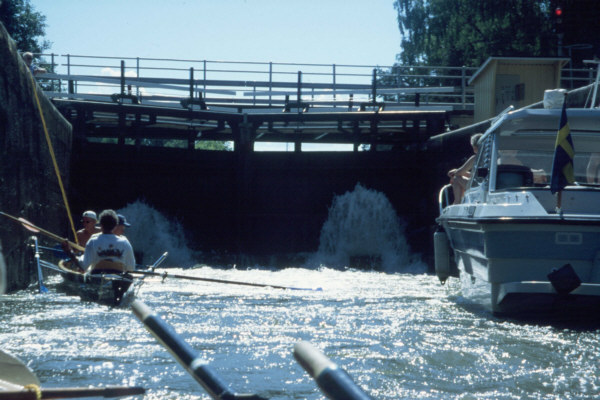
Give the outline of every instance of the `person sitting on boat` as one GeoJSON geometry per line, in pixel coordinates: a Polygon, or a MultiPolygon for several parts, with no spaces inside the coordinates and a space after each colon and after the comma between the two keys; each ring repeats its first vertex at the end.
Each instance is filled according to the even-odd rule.
{"type": "Polygon", "coordinates": [[[127,221],[126,217],[121,214],[118,214],[118,222],[116,227],[114,228],[113,233],[119,236],[124,236],[124,232],[126,227],[130,227],[132,225],[127,221]]]}
{"type": "Polygon", "coordinates": [[[478,150],[478,142],[482,135],[481,133],[471,135],[470,141],[474,154],[459,168],[450,170],[448,173],[452,187],[454,196],[454,204],[460,204],[462,201],[467,184],[471,176],[471,171],[475,161],[478,150]]]}
{"type": "MultiPolygon", "coordinates": [[[[82,257],[77,258],[77,260],[83,270],[87,273],[93,273],[123,271],[133,271],[135,268],[135,259],[133,250],[131,245],[126,237],[116,235],[112,232],[118,222],[118,217],[115,210],[103,210],[99,217],[102,233],[93,235],[86,244],[85,251],[82,257]]],[[[70,246],[67,241],[62,245],[66,247],[65,251],[70,254],[70,246]]]]}
{"type": "Polygon", "coordinates": [[[77,241],[79,245],[85,247],[87,242],[93,234],[100,233],[100,229],[96,227],[97,221],[97,217],[95,211],[87,210],[82,215],[82,220],[83,228],[77,231],[77,241]]]}

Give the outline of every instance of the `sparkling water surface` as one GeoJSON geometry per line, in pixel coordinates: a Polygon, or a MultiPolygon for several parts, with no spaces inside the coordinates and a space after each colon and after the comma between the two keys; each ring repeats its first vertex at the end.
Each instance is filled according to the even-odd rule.
{"type": "MultiPolygon", "coordinates": [[[[320,250],[304,264],[280,268],[257,266],[250,268],[227,268],[197,264],[202,258],[187,248],[182,228],[143,203],[135,203],[119,211],[134,225],[126,232],[136,250],[142,250],[150,261],[169,250],[167,265],[171,274],[304,288],[323,289],[301,291],[150,277],[146,277],[136,296],[169,324],[210,366],[235,393],[255,393],[270,399],[325,399],[314,381],[293,358],[293,346],[300,341],[309,341],[352,377],[355,382],[374,399],[592,399],[600,396],[600,325],[563,322],[521,321],[496,317],[472,299],[476,297],[455,278],[442,285],[407,248],[401,221],[382,194],[357,186],[354,191],[335,199],[322,232],[320,250]],[[365,249],[374,249],[384,272],[346,268],[352,258],[364,254],[365,249]]],[[[0,297],[0,348],[20,358],[38,375],[43,387],[134,385],[148,389],[144,399],[209,399],[205,391],[145,328],[128,305],[111,308],[68,296],[59,290],[60,276],[45,276],[49,294],[36,294],[35,287],[0,297]]]]}
{"type": "MultiPolygon", "coordinates": [[[[442,288],[435,277],[425,274],[388,273],[350,270],[289,268],[285,269],[224,270],[207,266],[172,272],[213,278],[304,287],[321,287],[323,291],[295,291],[154,278],[147,279],[136,296],[176,330],[237,393],[252,392],[273,399],[324,399],[314,382],[293,358],[293,345],[302,340],[311,342],[333,361],[348,372],[366,393],[377,399],[447,398],[456,399],[498,399],[531,398],[539,399],[598,398],[599,332],[595,327],[586,329],[501,319],[462,298],[456,281],[442,288]]],[[[53,277],[47,283],[51,293],[37,294],[30,290],[0,297],[0,342],[2,349],[20,357],[38,375],[44,387],[138,385],[147,388],[146,399],[209,399],[200,386],[149,333],[128,307],[111,308],[64,295],[56,290],[59,278],[53,277]]]]}

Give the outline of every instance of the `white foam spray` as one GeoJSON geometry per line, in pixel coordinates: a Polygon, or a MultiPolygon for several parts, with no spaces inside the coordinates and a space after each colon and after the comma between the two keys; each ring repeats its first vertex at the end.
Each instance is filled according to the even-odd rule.
{"type": "MultiPolygon", "coordinates": [[[[150,264],[157,260],[166,250],[170,254],[162,266],[192,267],[195,263],[194,259],[198,258],[188,246],[183,227],[179,223],[169,220],[154,208],[141,201],[136,201],[117,211],[119,214],[123,214],[132,225],[125,230],[125,235],[131,243],[134,251],[143,253],[143,263],[150,264]]],[[[140,264],[141,260],[135,260],[140,264]]]]}
{"type": "Polygon", "coordinates": [[[388,199],[383,193],[364,188],[359,182],[352,191],[335,197],[329,211],[328,218],[321,230],[319,251],[309,263],[317,262],[323,265],[339,267],[353,267],[352,260],[359,257],[375,260],[381,263],[380,268],[388,272],[400,271],[421,272],[427,267],[415,255],[411,254],[404,235],[404,224],[398,216],[388,199]]]}

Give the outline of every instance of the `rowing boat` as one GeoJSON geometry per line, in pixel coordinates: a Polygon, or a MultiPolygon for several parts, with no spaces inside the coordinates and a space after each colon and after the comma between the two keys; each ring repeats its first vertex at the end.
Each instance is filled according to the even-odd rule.
{"type": "Polygon", "coordinates": [[[61,260],[57,265],[43,260],[39,260],[42,266],[60,273],[63,279],[61,286],[66,293],[80,296],[82,300],[91,301],[110,306],[116,306],[120,305],[129,292],[133,282],[133,278],[128,272],[108,271],[100,273],[85,274],[80,271],[69,261],[61,260]]]}

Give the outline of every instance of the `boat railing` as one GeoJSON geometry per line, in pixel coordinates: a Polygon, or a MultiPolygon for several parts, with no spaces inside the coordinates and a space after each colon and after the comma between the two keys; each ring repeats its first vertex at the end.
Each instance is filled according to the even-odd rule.
{"type": "Polygon", "coordinates": [[[451,184],[447,184],[442,187],[442,188],[439,193],[438,199],[439,207],[439,212],[441,216],[441,212],[442,214],[443,209],[450,205],[450,198],[449,191],[453,189],[451,184]]]}
{"type": "Polygon", "coordinates": [[[594,108],[596,105],[596,100],[598,88],[598,86],[600,83],[600,61],[598,60],[584,60],[584,63],[587,64],[595,65],[596,67],[596,77],[594,83],[593,90],[593,94],[591,104],[591,108],[594,108]]]}

